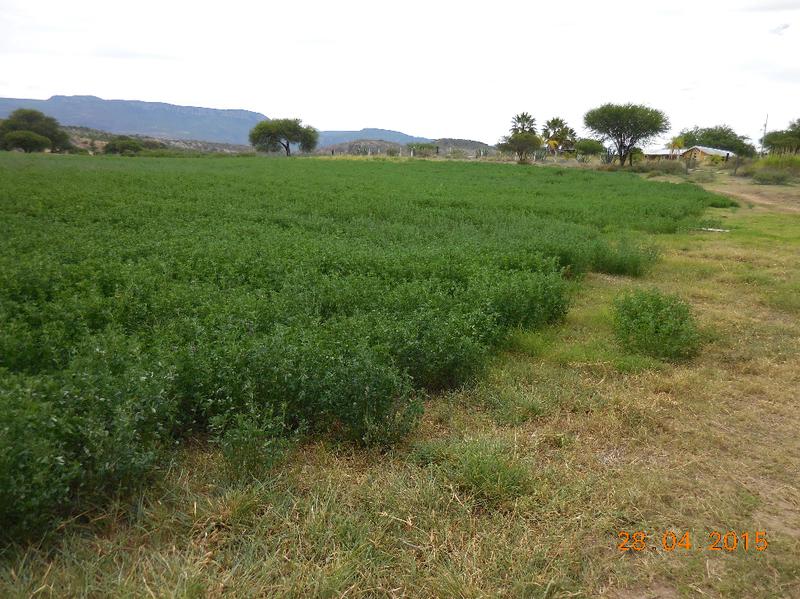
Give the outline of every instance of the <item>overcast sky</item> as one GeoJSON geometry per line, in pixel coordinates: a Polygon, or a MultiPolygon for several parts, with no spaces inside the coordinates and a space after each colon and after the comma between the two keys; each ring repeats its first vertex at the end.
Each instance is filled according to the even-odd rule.
{"type": "Polygon", "coordinates": [[[133,2],[41,0],[0,0],[0,96],[44,99],[52,95],[94,95],[109,99],[132,99],[221,108],[244,108],[274,117],[297,117],[322,130],[344,130],[379,127],[427,137],[460,137],[495,143],[506,131],[514,112],[529,111],[541,122],[558,114],[583,134],[582,119],[586,110],[606,102],[641,102],[665,111],[675,132],[685,127],[726,124],[757,140],[768,112],[770,129],[783,128],[800,114],[800,0],[714,0],[646,2],[638,0],[515,2],[333,0],[277,2],[137,0],[133,2]]]}

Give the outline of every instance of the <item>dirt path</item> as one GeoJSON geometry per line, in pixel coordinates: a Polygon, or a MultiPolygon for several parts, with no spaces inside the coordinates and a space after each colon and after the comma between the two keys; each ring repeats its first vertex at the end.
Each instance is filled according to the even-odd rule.
{"type": "Polygon", "coordinates": [[[758,185],[747,179],[722,175],[720,180],[713,183],[706,184],[702,186],[710,191],[727,195],[741,201],[776,212],[800,214],[800,188],[796,185],[758,185]]]}

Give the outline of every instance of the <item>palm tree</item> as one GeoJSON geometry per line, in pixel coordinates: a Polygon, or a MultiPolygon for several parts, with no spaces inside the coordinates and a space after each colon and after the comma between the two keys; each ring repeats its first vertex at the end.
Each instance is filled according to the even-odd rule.
{"type": "Polygon", "coordinates": [[[543,136],[548,147],[553,154],[567,149],[571,149],[577,137],[575,130],[569,127],[564,119],[558,117],[554,117],[547,121],[543,129],[543,136]]]}
{"type": "Polygon", "coordinates": [[[536,133],[536,121],[528,112],[523,112],[514,116],[512,120],[511,132],[512,134],[521,133],[536,133]]]}
{"type": "Polygon", "coordinates": [[[684,138],[680,136],[676,136],[671,139],[667,146],[670,150],[670,159],[674,159],[674,154],[679,153],[679,151],[685,147],[684,138]]]}

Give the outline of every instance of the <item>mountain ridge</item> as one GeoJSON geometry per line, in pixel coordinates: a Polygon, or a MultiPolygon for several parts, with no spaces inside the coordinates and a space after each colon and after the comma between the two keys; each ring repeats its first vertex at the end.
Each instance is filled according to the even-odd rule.
{"type": "MultiPolygon", "coordinates": [[[[90,95],[55,95],[45,100],[17,98],[0,98],[0,120],[19,108],[28,108],[38,110],[57,119],[62,125],[95,129],[122,135],[131,134],[178,140],[196,140],[243,145],[249,144],[248,133],[257,122],[269,119],[265,114],[242,109],[220,109],[136,100],[105,99],[90,95]]],[[[364,139],[373,139],[402,144],[426,142],[430,139],[385,129],[365,128],[358,131],[320,131],[318,148],[364,139]]]]}

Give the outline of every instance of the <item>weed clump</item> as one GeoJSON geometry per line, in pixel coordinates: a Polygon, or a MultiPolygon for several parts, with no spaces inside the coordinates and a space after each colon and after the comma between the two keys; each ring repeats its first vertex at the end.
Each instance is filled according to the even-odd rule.
{"type": "Polygon", "coordinates": [[[789,172],[772,169],[764,169],[762,170],[757,170],[753,175],[753,179],[756,183],[764,185],[784,185],[788,183],[789,179],[789,172]]]}
{"type": "Polygon", "coordinates": [[[705,171],[697,170],[690,175],[690,180],[697,183],[711,183],[716,180],[716,176],[714,172],[710,171],[705,171]]]}
{"type": "Polygon", "coordinates": [[[700,335],[689,305],[677,296],[664,294],[656,290],[638,290],[621,295],[615,300],[613,308],[613,324],[617,339],[627,350],[665,359],[687,359],[697,354],[700,344],[700,335]]]}
{"type": "Polygon", "coordinates": [[[291,439],[286,434],[284,419],[268,410],[248,413],[238,413],[217,417],[212,423],[212,430],[218,431],[216,435],[216,441],[221,450],[228,475],[233,480],[261,479],[285,457],[291,445],[291,439]]]}
{"type": "Polygon", "coordinates": [[[508,506],[521,497],[531,494],[535,489],[535,482],[527,465],[514,455],[510,448],[498,442],[481,439],[477,440],[466,440],[453,443],[437,442],[429,442],[418,445],[413,454],[413,458],[420,466],[431,466],[452,484],[472,497],[480,507],[493,508],[502,508],[508,506]]]}
{"type": "Polygon", "coordinates": [[[657,176],[662,175],[686,175],[686,166],[684,160],[658,160],[654,161],[641,161],[634,164],[630,169],[634,172],[657,176]]]}

